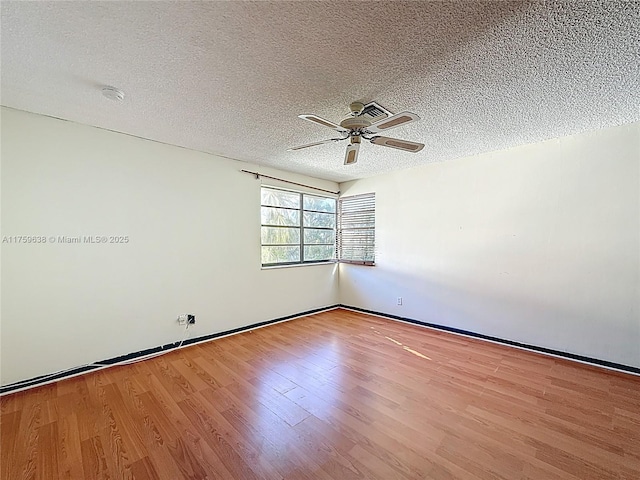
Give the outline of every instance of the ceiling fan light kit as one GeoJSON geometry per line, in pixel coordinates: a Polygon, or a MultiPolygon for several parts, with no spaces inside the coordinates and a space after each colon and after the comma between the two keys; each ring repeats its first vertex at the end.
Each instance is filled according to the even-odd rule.
{"type": "Polygon", "coordinates": [[[389,137],[375,136],[375,134],[420,120],[417,114],[406,111],[387,117],[387,113],[376,103],[370,110],[378,117],[383,116],[383,118],[373,122],[364,114],[369,108],[360,102],[352,102],[349,107],[352,115],[338,124],[312,114],[300,114],[300,118],[334,130],[341,134],[341,138],[334,138],[322,141],[290,148],[289,151],[294,151],[323,144],[335,142],[349,139],[350,141],[346,151],[344,165],[356,164],[362,137],[374,144],[397,149],[413,153],[417,153],[424,148],[424,144],[389,137]]]}

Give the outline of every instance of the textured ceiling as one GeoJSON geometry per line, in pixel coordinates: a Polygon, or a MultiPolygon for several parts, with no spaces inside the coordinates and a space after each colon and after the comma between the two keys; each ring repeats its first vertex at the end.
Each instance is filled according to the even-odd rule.
{"type": "Polygon", "coordinates": [[[640,3],[616,1],[592,2],[345,2],[226,1],[214,2],[1,2],[1,103],[10,107],[45,114],[207,152],[341,182],[435,161],[441,161],[640,120],[640,3]],[[427,144],[417,155],[364,142],[357,165],[343,166],[345,141],[288,153],[287,148],[333,137],[332,131],[296,118],[300,113],[313,113],[337,123],[348,115],[348,104],[353,101],[376,101],[393,112],[412,110],[423,120],[385,134],[427,144]],[[123,103],[115,103],[101,96],[101,85],[113,85],[127,92],[123,103]]]}

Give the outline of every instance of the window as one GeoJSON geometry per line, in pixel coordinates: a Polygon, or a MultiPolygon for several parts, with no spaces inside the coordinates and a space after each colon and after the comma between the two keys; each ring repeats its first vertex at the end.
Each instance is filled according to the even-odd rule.
{"type": "Polygon", "coordinates": [[[296,192],[269,187],[261,187],[261,224],[262,266],[270,266],[324,262],[335,260],[336,199],[332,198],[296,192]]]}
{"type": "Polygon", "coordinates": [[[368,265],[374,265],[375,257],[375,193],[359,195],[340,198],[338,202],[338,223],[337,254],[340,262],[368,265]]]}

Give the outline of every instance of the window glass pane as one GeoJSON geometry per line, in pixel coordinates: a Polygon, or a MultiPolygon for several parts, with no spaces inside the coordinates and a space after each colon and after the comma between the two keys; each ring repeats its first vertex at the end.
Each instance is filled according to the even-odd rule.
{"type": "Polygon", "coordinates": [[[304,227],[318,227],[335,228],[335,214],[324,213],[304,212],[304,227]]]}
{"type": "Polygon", "coordinates": [[[300,260],[300,248],[297,246],[262,246],[262,263],[265,264],[299,262],[300,260]]]}
{"type": "Polygon", "coordinates": [[[304,246],[304,261],[315,261],[330,260],[334,258],[335,247],[332,245],[314,245],[310,246],[304,246]]]}
{"type": "Polygon", "coordinates": [[[261,256],[263,265],[292,264],[307,262],[328,261],[336,258],[336,213],[339,204],[336,199],[316,195],[312,195],[266,187],[261,187],[261,256]],[[304,242],[304,253],[301,249],[300,242],[304,242]]]}
{"type": "Polygon", "coordinates": [[[311,210],[318,211],[322,212],[335,213],[336,209],[336,203],[335,199],[315,196],[304,194],[303,207],[306,210],[311,210]]]}
{"type": "Polygon", "coordinates": [[[335,234],[334,230],[326,230],[304,228],[304,244],[334,244],[335,240],[335,234]]]}
{"type": "Polygon", "coordinates": [[[281,225],[286,226],[290,225],[295,226],[299,225],[300,221],[300,210],[291,210],[279,208],[267,207],[261,207],[261,220],[263,225],[281,225]]]}
{"type": "Polygon", "coordinates": [[[300,228],[276,227],[261,227],[261,234],[262,244],[300,244],[300,228]]]}
{"type": "Polygon", "coordinates": [[[261,201],[262,205],[277,206],[291,208],[300,208],[300,194],[293,192],[284,191],[275,189],[263,188],[261,190],[261,201]]]}

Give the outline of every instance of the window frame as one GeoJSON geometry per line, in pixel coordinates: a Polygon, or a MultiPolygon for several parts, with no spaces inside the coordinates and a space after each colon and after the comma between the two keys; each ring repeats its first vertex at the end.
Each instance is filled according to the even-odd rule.
{"type": "Polygon", "coordinates": [[[261,210],[260,238],[261,256],[261,267],[267,269],[272,268],[337,263],[337,252],[336,248],[337,242],[337,224],[338,198],[331,196],[318,194],[267,185],[262,185],[260,190],[261,194],[260,208],[261,210]],[[298,247],[300,261],[284,262],[266,263],[262,262],[262,247],[273,247],[290,246],[294,246],[298,247]],[[297,225],[278,225],[262,223],[262,210],[264,207],[291,210],[299,212],[299,221],[297,225]],[[265,228],[296,228],[299,232],[299,243],[283,244],[263,243],[262,238],[262,229],[265,228]],[[269,205],[262,204],[262,193],[264,189],[281,191],[299,196],[299,208],[269,205]],[[304,212],[325,214],[333,216],[333,227],[305,227],[304,222],[304,212]],[[305,246],[331,246],[333,250],[332,258],[324,260],[305,260],[305,246]],[[332,200],[334,203],[334,212],[305,209],[304,204],[305,197],[314,197],[332,200]],[[331,243],[305,243],[305,230],[321,230],[333,232],[333,237],[334,241],[331,243]]]}

